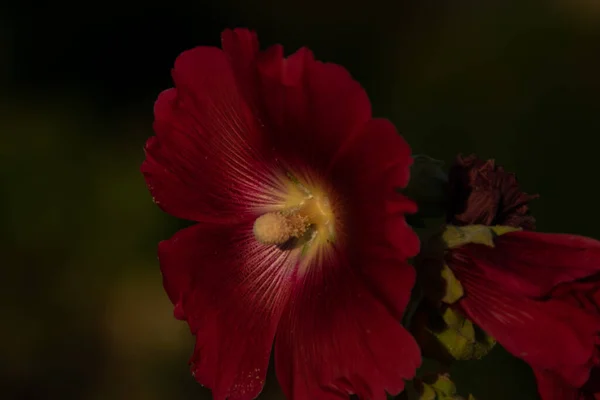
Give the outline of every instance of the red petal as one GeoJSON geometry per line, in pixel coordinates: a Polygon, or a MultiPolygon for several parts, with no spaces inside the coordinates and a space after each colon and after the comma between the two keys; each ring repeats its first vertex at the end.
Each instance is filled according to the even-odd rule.
{"type": "Polygon", "coordinates": [[[459,265],[453,264],[452,268],[465,289],[465,296],[459,303],[466,315],[499,342],[512,354],[525,360],[534,367],[554,371],[568,383],[574,386],[581,386],[587,380],[595,352],[596,335],[600,332],[600,320],[565,302],[552,300],[546,301],[532,300],[504,288],[483,276],[477,265],[459,265]]]}
{"type": "Polygon", "coordinates": [[[560,377],[553,373],[548,371],[543,371],[538,369],[534,369],[534,373],[536,377],[537,381],[538,390],[541,400],[580,400],[578,389],[565,383],[560,377]]]}
{"type": "MultiPolygon", "coordinates": [[[[566,302],[584,310],[598,320],[600,320],[600,275],[599,274],[582,281],[571,282],[560,285],[553,290],[549,296],[554,299],[566,302]]],[[[600,336],[597,341],[597,349],[596,358],[593,360],[595,364],[591,372],[587,383],[581,389],[581,396],[577,399],[586,400],[600,399],[600,358],[600,336]]]]}
{"type": "Polygon", "coordinates": [[[593,239],[579,236],[563,234],[551,234],[523,231],[502,235],[495,240],[495,248],[479,245],[466,246],[463,250],[465,254],[479,265],[484,266],[486,275],[498,285],[507,289],[521,293],[528,296],[544,296],[554,287],[563,282],[568,282],[595,274],[600,271],[600,242],[593,239]]]}
{"type": "MultiPolygon", "coordinates": [[[[228,55],[237,73],[240,77],[254,69],[254,64],[259,51],[259,43],[256,33],[244,28],[238,28],[234,29],[226,29],[222,32],[221,37],[223,51],[228,55]]],[[[242,80],[247,81],[251,81],[254,77],[242,80]]]]}
{"type": "Polygon", "coordinates": [[[412,165],[411,150],[409,146],[390,121],[383,119],[372,119],[361,131],[338,152],[333,166],[333,172],[336,177],[348,176],[353,180],[358,180],[357,184],[365,185],[367,194],[380,187],[374,183],[382,181],[386,183],[380,190],[387,192],[399,188],[404,188],[408,183],[410,175],[410,166],[412,165]]]}
{"type": "MultiPolygon", "coordinates": [[[[291,400],[318,399],[348,399],[348,394],[355,393],[362,399],[386,400],[385,392],[396,394],[404,388],[404,380],[413,377],[421,361],[419,349],[414,340],[397,320],[367,288],[355,267],[336,262],[336,254],[317,258],[300,276],[288,307],[282,317],[277,333],[275,348],[275,362],[278,379],[287,398],[291,400]]],[[[412,284],[414,276],[409,265],[396,265],[397,270],[373,265],[371,270],[381,281],[386,273],[391,272],[387,277],[392,282],[402,282],[403,277],[412,284]]]]}
{"type": "MultiPolygon", "coordinates": [[[[410,299],[415,280],[415,270],[406,263],[406,257],[415,255],[419,247],[419,238],[405,221],[403,215],[396,215],[390,212],[386,222],[384,214],[380,209],[377,213],[373,212],[374,218],[382,218],[378,230],[373,227],[363,229],[361,234],[357,234],[360,240],[349,240],[346,249],[349,259],[355,260],[353,264],[360,275],[362,282],[370,288],[374,296],[387,307],[390,312],[400,321],[410,299]],[[386,235],[394,234],[381,229],[382,225],[392,229],[397,228],[395,242],[386,239],[386,235]],[[403,254],[405,250],[407,254],[403,254]]],[[[389,207],[385,210],[390,211],[389,207]]]]}
{"type": "Polygon", "coordinates": [[[554,289],[550,295],[550,297],[567,301],[600,317],[600,274],[599,274],[581,281],[570,282],[559,285],[554,289]]]}
{"type": "Polygon", "coordinates": [[[141,167],[148,185],[157,203],[167,212],[177,217],[199,221],[211,221],[236,218],[254,208],[275,202],[277,182],[272,175],[273,168],[266,158],[268,150],[256,119],[240,94],[227,56],[219,48],[199,47],[182,53],[176,60],[173,75],[177,88],[164,91],[156,101],[154,127],[157,138],[151,138],[146,147],[147,159],[141,167]]]}
{"type": "Polygon", "coordinates": [[[397,193],[397,189],[405,187],[408,182],[412,160],[409,146],[388,120],[374,119],[368,123],[363,131],[339,153],[339,157],[334,163],[331,173],[341,191],[344,198],[353,200],[347,202],[348,212],[352,219],[348,226],[349,236],[361,239],[355,248],[367,250],[370,254],[369,246],[374,245],[388,244],[395,254],[389,256],[395,258],[400,257],[405,258],[415,256],[419,250],[419,238],[405,221],[405,214],[417,212],[416,204],[407,198],[397,193]]]}
{"type": "Polygon", "coordinates": [[[248,103],[252,108],[255,115],[264,117],[262,107],[261,93],[259,85],[259,80],[256,62],[259,52],[259,43],[256,33],[242,28],[237,28],[233,30],[226,29],[221,36],[223,51],[227,54],[236,77],[237,82],[248,103]]]}
{"type": "Polygon", "coordinates": [[[296,253],[282,251],[273,246],[262,246],[252,238],[252,225],[227,226],[196,225],[178,232],[172,239],[160,243],[159,255],[165,288],[181,317],[186,319],[196,337],[196,346],[192,360],[192,371],[199,382],[213,390],[214,400],[253,400],[262,389],[265,378],[276,327],[291,290],[296,253]]]}
{"type": "Polygon", "coordinates": [[[302,48],[285,60],[281,46],[274,46],[260,56],[259,69],[266,113],[272,136],[271,140],[278,151],[291,164],[300,159],[302,164],[323,171],[341,146],[354,135],[360,132],[371,117],[371,111],[369,99],[362,88],[342,66],[316,61],[308,49],[302,48]]]}

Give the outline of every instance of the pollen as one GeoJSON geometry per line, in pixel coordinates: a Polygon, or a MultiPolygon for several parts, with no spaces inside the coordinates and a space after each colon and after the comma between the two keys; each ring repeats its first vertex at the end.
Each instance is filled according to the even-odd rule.
{"type": "Polygon", "coordinates": [[[303,259],[309,260],[316,256],[322,256],[326,252],[333,249],[335,243],[343,241],[345,237],[343,229],[344,209],[340,196],[325,180],[305,169],[301,175],[294,175],[288,172],[278,193],[279,202],[275,202],[269,207],[257,208],[258,215],[253,227],[254,239],[263,244],[280,246],[282,250],[291,251],[299,250],[303,259]]]}
{"type": "Polygon", "coordinates": [[[309,217],[296,213],[271,212],[263,215],[256,219],[253,229],[254,235],[259,242],[270,245],[280,245],[285,243],[292,238],[299,238],[306,232],[309,226],[309,217]]]}

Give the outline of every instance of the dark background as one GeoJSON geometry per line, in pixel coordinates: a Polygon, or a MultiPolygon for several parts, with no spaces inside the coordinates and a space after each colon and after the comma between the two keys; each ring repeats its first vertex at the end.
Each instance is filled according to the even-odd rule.
{"type": "MultiPolygon", "coordinates": [[[[498,1],[367,1],[358,6],[348,1],[195,1],[188,4],[171,1],[159,6],[112,1],[41,6],[25,2],[0,7],[0,279],[0,397],[10,399],[143,399],[207,399],[207,392],[191,378],[186,364],[193,344],[186,325],[173,319],[171,305],[162,289],[156,254],[157,242],[172,235],[183,223],[160,212],[147,193],[139,168],[143,158],[143,143],[151,135],[152,105],[159,91],[170,86],[170,69],[177,54],[196,45],[218,45],[222,28],[244,26],[257,30],[264,46],[282,42],[289,53],[306,44],[319,59],[343,64],[369,92],[375,115],[391,118],[416,152],[449,161],[459,152],[491,157],[518,174],[524,190],[542,194],[533,206],[539,230],[577,233],[600,238],[597,194],[600,122],[600,3],[594,0],[498,1]]],[[[536,399],[530,370],[498,348],[485,361],[461,363],[454,372],[462,392],[472,391],[478,399],[536,399]]],[[[281,398],[273,378],[262,398],[281,398]]]]}

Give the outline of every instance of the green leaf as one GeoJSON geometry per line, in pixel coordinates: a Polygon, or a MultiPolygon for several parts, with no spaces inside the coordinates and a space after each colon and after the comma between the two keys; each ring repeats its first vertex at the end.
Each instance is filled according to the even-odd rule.
{"type": "Polygon", "coordinates": [[[455,360],[462,360],[479,359],[488,354],[494,346],[496,342],[492,337],[488,335],[461,314],[451,308],[447,308],[443,315],[443,319],[447,327],[439,332],[431,332],[455,360]]]}
{"type": "Polygon", "coordinates": [[[449,375],[445,374],[440,374],[437,379],[432,385],[435,390],[439,393],[446,396],[451,396],[456,394],[456,387],[454,383],[450,380],[449,375]]]}
{"type": "Polygon", "coordinates": [[[441,273],[441,275],[444,280],[446,284],[445,293],[441,300],[443,302],[447,304],[452,304],[462,298],[464,294],[464,290],[462,285],[448,266],[444,263],[441,273]]]}
{"type": "Polygon", "coordinates": [[[423,392],[419,394],[418,400],[435,400],[437,399],[437,395],[434,389],[431,385],[425,384],[423,384],[422,391],[423,392]]]}
{"type": "MultiPolygon", "coordinates": [[[[456,386],[447,373],[440,373],[425,378],[416,382],[417,390],[419,394],[418,400],[464,400],[464,398],[458,395],[456,386]]],[[[475,400],[473,396],[469,394],[469,400],[475,400]]]]}
{"type": "Polygon", "coordinates": [[[511,232],[519,231],[522,229],[508,226],[497,226],[475,225],[461,226],[447,225],[442,235],[442,239],[446,245],[447,248],[452,249],[467,244],[482,244],[490,247],[494,247],[494,241],[495,237],[511,232]]]}

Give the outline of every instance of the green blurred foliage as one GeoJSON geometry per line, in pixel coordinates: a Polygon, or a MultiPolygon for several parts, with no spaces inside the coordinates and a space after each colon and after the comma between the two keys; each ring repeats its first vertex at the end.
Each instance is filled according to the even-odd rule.
{"type": "MultiPolygon", "coordinates": [[[[0,281],[0,380],[3,399],[202,399],[210,396],[190,375],[186,364],[194,343],[186,326],[172,317],[172,306],[162,290],[155,245],[186,224],[163,214],[151,201],[139,171],[145,139],[151,135],[152,104],[158,92],[170,85],[169,70],[177,53],[199,44],[218,45],[220,32],[224,27],[248,26],[257,30],[265,44],[282,43],[290,51],[307,44],[320,59],[343,64],[363,84],[372,98],[374,115],[391,117],[416,152],[450,162],[459,151],[493,158],[518,175],[525,191],[543,195],[533,206],[540,230],[574,232],[599,238],[595,171],[600,129],[600,11],[594,2],[585,0],[457,2],[325,2],[313,0],[301,2],[213,0],[158,6],[111,2],[75,5],[56,3],[30,10],[24,2],[0,9],[0,226],[3,277],[0,281]]],[[[457,363],[451,372],[460,393],[472,393],[479,400],[536,398],[530,369],[497,346],[486,359],[457,363]]],[[[282,396],[272,376],[261,399],[276,399],[282,396]]]]}

